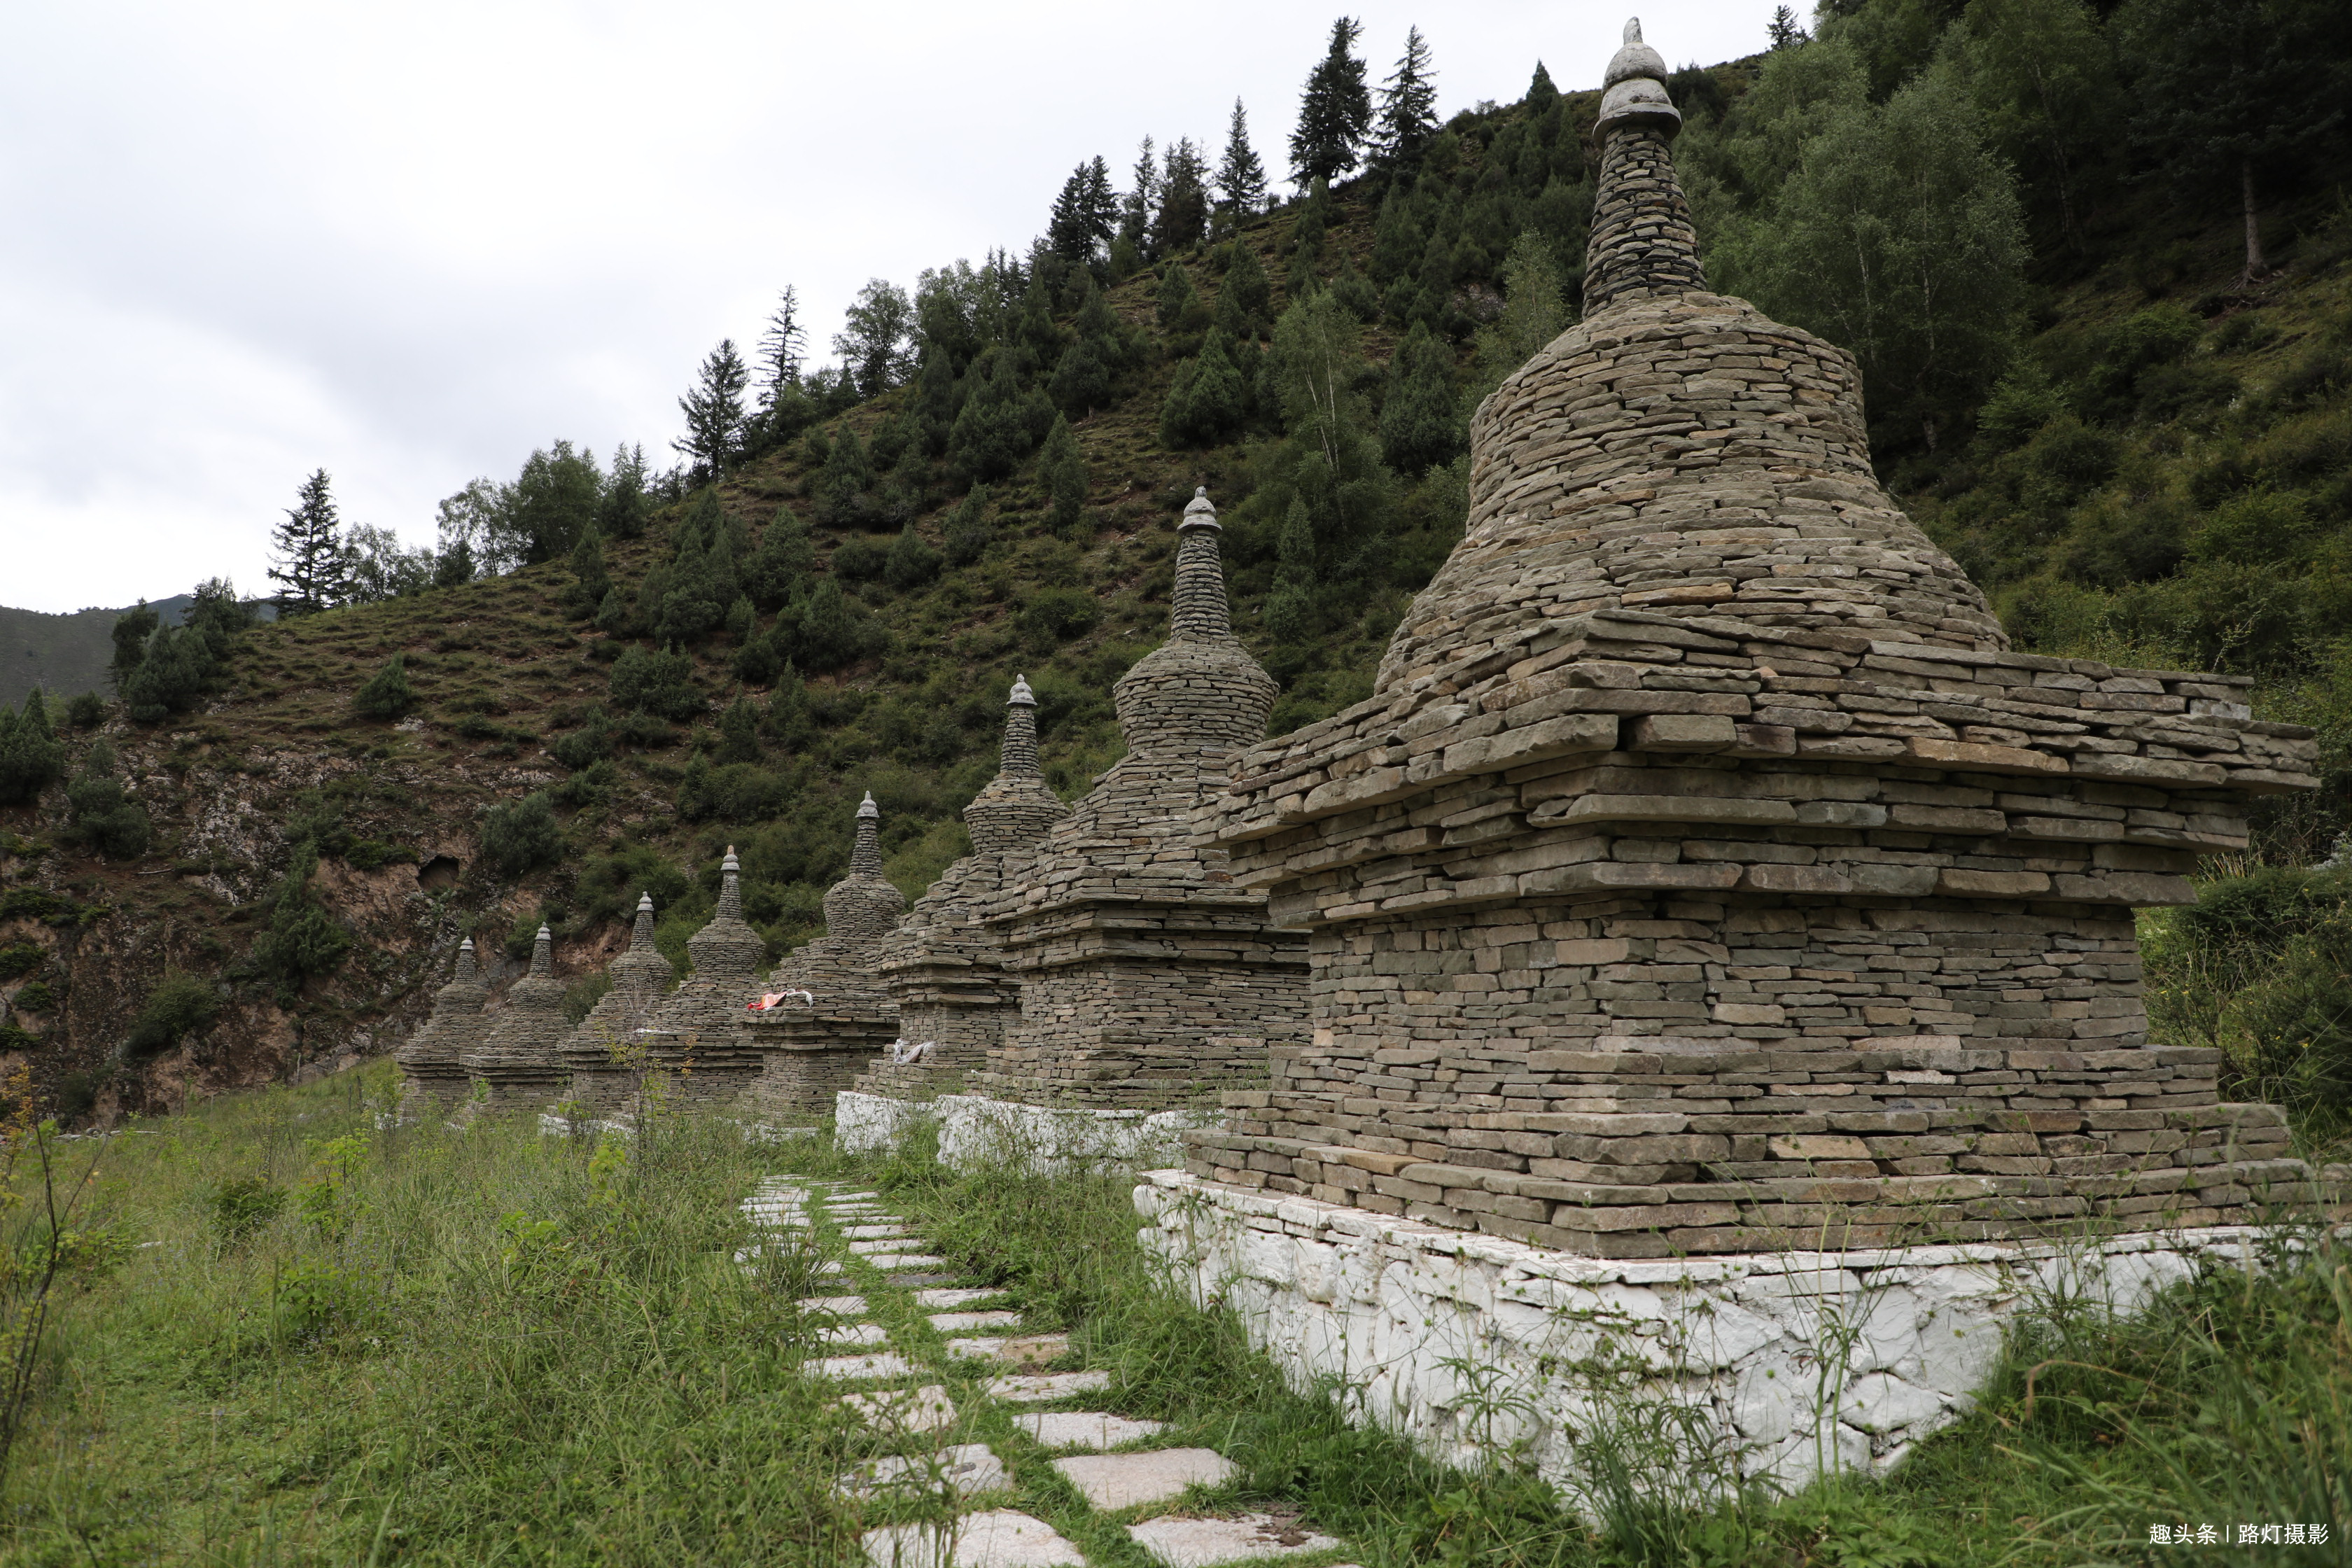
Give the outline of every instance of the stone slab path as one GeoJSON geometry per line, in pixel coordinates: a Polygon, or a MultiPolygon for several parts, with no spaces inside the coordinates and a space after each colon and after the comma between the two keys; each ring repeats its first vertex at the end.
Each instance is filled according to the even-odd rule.
{"type": "Polygon", "coordinates": [[[1032,1332],[1003,1291],[965,1284],[944,1269],[945,1258],[922,1251],[921,1226],[890,1211],[877,1194],[840,1192],[821,1182],[773,1177],[740,1205],[760,1237],[737,1256],[751,1268],[768,1255],[791,1257],[819,1278],[841,1278],[840,1293],[798,1299],[806,1327],[803,1374],[843,1385],[835,1408],[868,1431],[873,1451],[836,1480],[836,1493],[870,1521],[860,1541],[871,1568],[1086,1568],[1086,1554],[1048,1520],[1005,1505],[1025,1502],[1086,1539],[1100,1542],[1103,1528],[1122,1530],[1143,1553],[1167,1568],[1211,1568],[1298,1554],[1327,1564],[1344,1544],[1275,1515],[1204,1507],[1239,1471],[1212,1447],[1151,1447],[1167,1424],[1072,1405],[1116,1391],[1109,1370],[1068,1367],[1080,1353],[1067,1333],[1032,1332]]]}

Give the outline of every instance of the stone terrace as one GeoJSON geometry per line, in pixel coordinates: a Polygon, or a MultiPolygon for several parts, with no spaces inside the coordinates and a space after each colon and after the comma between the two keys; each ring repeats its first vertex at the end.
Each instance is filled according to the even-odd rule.
{"type": "Polygon", "coordinates": [[[1869,464],[1854,363],[1843,351],[1705,289],[1666,142],[1676,124],[1657,58],[1632,30],[1608,77],[1585,318],[1503,384],[1475,419],[1470,531],[1391,641],[1371,700],[1243,756],[1202,819],[1242,884],[1270,891],[1274,919],[1313,931],[1313,1040],[1276,1053],[1272,1091],[1236,1096],[1237,1125],[1193,1139],[1197,1174],[1610,1257],[2013,1236],[2087,1215],[2137,1226],[2242,1218],[2262,1184],[2302,1177],[2274,1108],[2219,1104],[2214,1051],[2147,1048],[2133,908],[2185,901],[2198,855],[2243,846],[2246,797],[2312,787],[2310,732],[2251,719],[2242,681],[2013,654],[1980,595],[1879,489],[1869,464]]]}

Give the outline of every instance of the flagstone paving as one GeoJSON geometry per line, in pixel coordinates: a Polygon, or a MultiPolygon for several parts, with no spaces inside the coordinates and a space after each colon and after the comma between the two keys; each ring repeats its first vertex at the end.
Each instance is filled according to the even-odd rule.
{"type": "MultiPolygon", "coordinates": [[[[1050,1405],[1111,1389],[1108,1371],[1035,1372],[1071,1352],[1068,1333],[1017,1333],[1024,1320],[1000,1289],[960,1286],[954,1274],[904,1271],[945,1268],[947,1258],[921,1251],[920,1226],[882,1211],[877,1195],[766,1184],[741,1206],[757,1228],[794,1232],[737,1256],[805,1254],[812,1245],[837,1254],[816,1264],[815,1273],[839,1277],[853,1266],[888,1291],[903,1291],[928,1318],[892,1347],[869,1353],[813,1356],[802,1364],[807,1376],[872,1385],[838,1399],[889,1447],[839,1477],[839,1495],[878,1510],[929,1498],[926,1508],[1017,1489],[1021,1455],[999,1438],[929,1448],[906,1442],[980,1419],[979,1433],[1005,1431],[1052,1453],[1051,1464],[1094,1510],[1120,1514],[1135,1547],[1163,1568],[1214,1568],[1262,1558],[1341,1552],[1344,1542],[1265,1512],[1133,1519],[1200,1489],[1228,1486],[1238,1469],[1213,1447],[1136,1447],[1161,1436],[1167,1424],[1097,1410],[1028,1410],[989,1418],[987,1405],[1050,1405]],[[967,1378],[988,1367],[1006,1369],[981,1382],[980,1415],[959,1409],[947,1383],[923,1383],[925,1373],[967,1378]]],[[[1085,1568],[1085,1555],[1045,1519],[1006,1508],[958,1512],[950,1529],[935,1522],[890,1524],[865,1531],[860,1543],[872,1568],[1085,1568]]],[[[877,1300],[871,1289],[800,1299],[820,1349],[890,1346],[890,1330],[867,1316],[877,1300]]]]}

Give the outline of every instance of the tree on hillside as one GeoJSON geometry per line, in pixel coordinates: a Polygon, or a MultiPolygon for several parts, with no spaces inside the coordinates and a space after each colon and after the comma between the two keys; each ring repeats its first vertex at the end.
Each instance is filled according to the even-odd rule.
{"type": "Polygon", "coordinates": [[[1387,168],[1407,167],[1416,163],[1438,132],[1439,123],[1434,109],[1436,98],[1429,46],[1415,26],[1409,28],[1404,52],[1381,90],[1372,143],[1376,163],[1387,168]]]}
{"type": "Polygon", "coordinates": [[[916,370],[914,303],[905,290],[878,277],[861,288],[845,312],[844,330],[833,339],[833,350],[861,398],[871,398],[908,379],[916,370]]]}
{"type": "Polygon", "coordinates": [[[1773,17],[1768,25],[1768,38],[1769,49],[1776,51],[1790,48],[1808,41],[1809,35],[1801,25],[1793,9],[1785,4],[1777,6],[1773,17]]]}
{"type": "Polygon", "coordinates": [[[2134,79],[2133,140],[2164,169],[2200,194],[2230,193],[2240,210],[2244,234],[2243,281],[2267,274],[2257,213],[2259,189],[2290,157],[2341,132],[2346,121],[2347,35],[2352,26],[2338,0],[2131,0],[2114,16],[2126,71],[2134,79]]]}
{"type": "Polygon", "coordinates": [[[435,552],[426,547],[406,548],[394,530],[356,523],[343,532],[342,551],[345,573],[350,584],[348,602],[354,604],[376,603],[419,593],[433,584],[436,561],[435,552]]]}
{"type": "Polygon", "coordinates": [[[1769,205],[1725,244],[1722,288],[1753,297],[1766,310],[1852,351],[1860,362],[1874,422],[1907,425],[1933,449],[1941,425],[1974,406],[2009,362],[2016,341],[2028,250],[2012,176],[1984,145],[1975,113],[1949,73],[1937,69],[1900,87],[1883,107],[1850,101],[1803,148],[1801,163],[1769,205]]]}
{"type": "Polygon", "coordinates": [[[37,687],[26,697],[21,713],[12,713],[5,702],[0,702],[0,805],[27,805],[64,773],[65,757],[63,743],[57,738],[41,689],[37,687]]]}
{"type": "Polygon", "coordinates": [[[286,585],[275,597],[281,618],[313,613],[344,603],[350,592],[347,564],[342,552],[338,510],[331,497],[329,475],[321,468],[302,483],[297,508],[287,510],[285,521],[273,530],[271,580],[286,585]]]}
{"type": "Polygon", "coordinates": [[[1267,184],[1265,168],[1250,142],[1243,100],[1235,98],[1225,147],[1213,181],[1220,206],[1243,216],[1254,216],[1266,205],[1267,184]]]}
{"type": "Polygon", "coordinates": [[[1052,208],[1047,237],[1049,248],[1076,265],[1091,266],[1101,260],[1118,227],[1118,205],[1105,161],[1098,155],[1076,166],[1052,208]]]}
{"type": "Polygon", "coordinates": [[[1373,111],[1364,62],[1350,52],[1361,30],[1359,21],[1342,16],[1333,23],[1327,55],[1313,69],[1305,87],[1299,119],[1289,143],[1293,182],[1303,191],[1318,179],[1330,182],[1358,167],[1361,145],[1371,126],[1373,111]]]}
{"type": "Polygon", "coordinates": [[[763,411],[772,409],[786,388],[798,386],[805,356],[805,328],[800,323],[796,288],[787,284],[781,293],[777,307],[772,311],[759,344],[761,375],[761,405],[763,411]]]}
{"type": "Polygon", "coordinates": [[[1171,257],[1197,244],[1205,229],[1209,208],[1206,163],[1187,136],[1168,147],[1160,181],[1160,198],[1151,230],[1153,253],[1171,257]]]}
{"type": "Polygon", "coordinates": [[[687,425],[687,435],[672,443],[673,448],[690,459],[694,478],[704,482],[722,476],[736,458],[742,442],[746,413],[743,397],[750,375],[730,337],[723,340],[699,365],[696,385],[677,402],[687,425]]]}
{"type": "Polygon", "coordinates": [[[1139,144],[1138,159],[1131,172],[1131,187],[1120,198],[1119,227],[1116,239],[1133,247],[1138,258],[1146,255],[1152,219],[1157,210],[1159,171],[1153,139],[1146,135],[1139,144]]]}
{"type": "Polygon", "coordinates": [[[2122,105],[2112,47],[2084,0],[1979,0],[1965,12],[1946,36],[1945,50],[1958,69],[1993,148],[2018,169],[2024,190],[2054,197],[2058,231],[2071,247],[2082,244],[2077,202],[2100,165],[2116,153],[2112,131],[2122,105]]]}
{"type": "Polygon", "coordinates": [[[109,668],[110,682],[119,695],[143,656],[147,642],[161,622],[159,613],[142,596],[134,608],[122,614],[110,630],[114,652],[109,668]]]}
{"type": "Polygon", "coordinates": [[[500,521],[523,564],[533,564],[568,554],[584,533],[594,528],[604,490],[604,479],[589,449],[574,450],[568,440],[558,439],[550,449],[535,450],[506,491],[500,521]]]}

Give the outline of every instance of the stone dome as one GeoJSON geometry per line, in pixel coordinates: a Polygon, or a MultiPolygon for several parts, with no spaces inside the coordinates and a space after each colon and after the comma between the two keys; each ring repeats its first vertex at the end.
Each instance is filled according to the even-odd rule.
{"type": "Polygon", "coordinates": [[[1000,771],[979,792],[962,814],[977,854],[998,854],[1029,847],[1070,810],[1045,782],[1038,758],[1035,719],[1036,700],[1024,676],[1017,678],[1007,700],[1007,721],[1001,751],[1000,771]]]}
{"type": "Polygon", "coordinates": [[[1881,489],[1869,457],[1858,371],[1852,355],[1802,330],[1772,321],[1747,301],[1706,291],[1692,223],[1669,153],[1673,110],[1655,78],[1628,75],[1610,88],[1625,107],[1595,128],[1603,147],[1585,276],[1586,317],[1531,358],[1479,406],[1472,426],[1471,508],[1465,539],[1410,610],[1381,662],[1380,690],[1404,689],[1474,649],[1517,645],[1527,627],[1597,609],[1622,608],[1987,651],[2006,649],[2009,641],[1980,592],[1881,489]]]}
{"type": "Polygon", "coordinates": [[[730,844],[722,861],[720,888],[713,918],[687,942],[695,982],[749,986],[766,953],[764,940],[743,920],[740,885],[740,863],[730,844]]]}
{"type": "Polygon", "coordinates": [[[907,908],[904,893],[882,876],[882,862],[878,847],[878,808],[868,791],[856,813],[856,840],[848,876],[829,889],[824,899],[827,939],[856,942],[869,941],[888,934],[907,908]]]}
{"type": "Polygon", "coordinates": [[[1132,752],[1213,754],[1220,757],[1261,740],[1278,689],[1233,635],[1218,543],[1221,527],[1203,487],[1198,488],[1181,521],[1169,640],[1137,663],[1114,687],[1115,708],[1122,732],[1132,752]]]}
{"type": "Polygon", "coordinates": [[[536,934],[529,973],[509,987],[502,1008],[493,1016],[487,1037],[467,1060],[467,1068],[478,1076],[497,1078],[525,1069],[534,1072],[553,1068],[556,1050],[569,1028],[561,1011],[565,986],[551,974],[551,932],[543,923],[536,934]]]}
{"type": "Polygon", "coordinates": [[[462,1077],[461,1057],[478,1044],[488,1028],[484,1012],[489,999],[489,988],[481,978],[473,941],[469,937],[460,942],[450,980],[436,991],[428,1020],[395,1052],[395,1060],[410,1077],[462,1077]]]}

